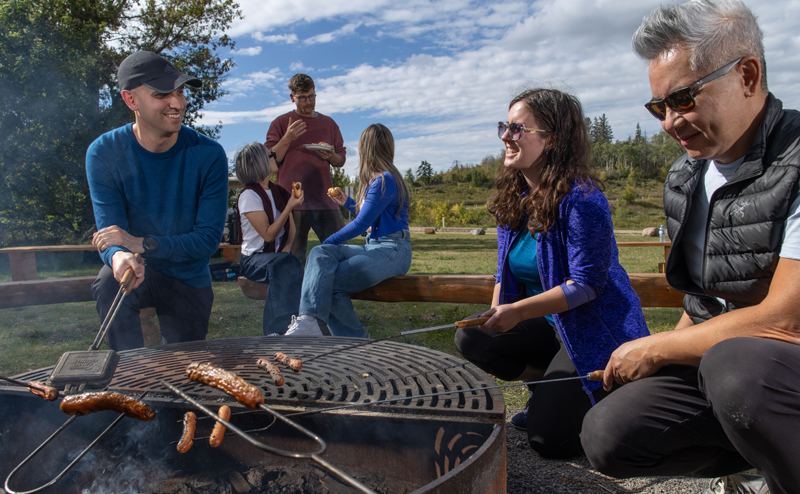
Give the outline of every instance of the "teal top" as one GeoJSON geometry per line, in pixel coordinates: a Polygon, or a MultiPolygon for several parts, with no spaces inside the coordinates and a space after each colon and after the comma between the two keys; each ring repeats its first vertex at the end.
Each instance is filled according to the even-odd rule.
{"type": "MultiPolygon", "coordinates": [[[[512,244],[509,254],[509,267],[513,275],[524,284],[525,296],[530,297],[544,292],[543,286],[541,281],[537,257],[537,238],[535,238],[528,232],[523,232],[523,234],[518,235],[512,244]]],[[[544,316],[551,325],[555,325],[552,315],[544,316]]]]}

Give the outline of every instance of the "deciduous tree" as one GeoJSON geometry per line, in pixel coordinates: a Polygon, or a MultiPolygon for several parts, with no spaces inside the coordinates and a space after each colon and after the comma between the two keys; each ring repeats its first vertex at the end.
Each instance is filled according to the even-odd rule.
{"type": "MultiPolygon", "coordinates": [[[[150,0],[140,3],[130,0],[0,0],[0,224],[4,233],[1,244],[85,242],[95,225],[85,175],[85,153],[90,143],[101,134],[132,120],[132,115],[121,99],[115,80],[117,65],[129,54],[138,49],[147,49],[165,55],[181,70],[203,79],[204,87],[197,92],[187,91],[187,110],[184,123],[195,127],[205,103],[216,100],[225,93],[220,86],[233,65],[232,61],[221,58],[216,50],[223,47],[233,47],[233,42],[223,31],[241,14],[234,0],[150,0]]],[[[213,137],[218,133],[218,126],[197,129],[213,137]]]]}

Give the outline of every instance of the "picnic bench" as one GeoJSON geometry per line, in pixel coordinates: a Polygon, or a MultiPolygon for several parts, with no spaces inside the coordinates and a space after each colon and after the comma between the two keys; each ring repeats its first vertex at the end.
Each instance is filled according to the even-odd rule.
{"type": "MultiPolygon", "coordinates": [[[[95,250],[92,245],[61,245],[57,246],[34,246],[1,248],[0,253],[9,253],[12,282],[0,283],[0,309],[25,306],[87,301],[92,300],[91,285],[96,276],[39,280],[34,257],[39,252],[95,250]]],[[[393,302],[423,302],[490,303],[495,280],[489,275],[411,275],[391,278],[365,291],[353,294],[353,299],[393,302]]],[[[682,307],[682,293],[669,287],[663,273],[642,274],[630,273],[632,286],[640,297],[643,307],[682,307]]],[[[266,298],[267,285],[253,283],[241,277],[239,283],[244,295],[261,301],[266,298]]],[[[666,259],[670,246],[670,242],[618,242],[618,247],[663,247],[666,259]]],[[[234,262],[240,257],[241,246],[224,243],[219,245],[224,259],[234,262]]]]}
{"type": "MultiPolygon", "coordinates": [[[[0,254],[5,253],[9,254],[9,263],[12,278],[12,282],[0,282],[0,309],[33,305],[40,305],[88,301],[93,300],[91,292],[91,285],[97,276],[87,276],[39,280],[36,265],[36,252],[93,251],[97,249],[91,244],[83,245],[31,246],[0,248],[0,254]]],[[[235,262],[240,254],[241,246],[224,243],[219,245],[224,259],[235,262]]]]}
{"type": "MultiPolygon", "coordinates": [[[[490,304],[496,280],[490,275],[405,275],[393,277],[363,291],[351,294],[351,299],[387,302],[432,302],[490,304]]],[[[640,299],[642,307],[682,307],[683,293],[669,286],[663,273],[629,273],[631,284],[640,299]]],[[[238,282],[244,295],[255,300],[265,300],[268,288],[267,284],[253,282],[244,277],[239,277],[238,282]]]]}

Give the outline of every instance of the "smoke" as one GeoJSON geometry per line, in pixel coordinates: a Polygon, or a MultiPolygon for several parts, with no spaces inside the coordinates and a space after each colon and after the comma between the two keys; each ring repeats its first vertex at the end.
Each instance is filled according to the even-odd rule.
{"type": "Polygon", "coordinates": [[[160,420],[133,424],[125,434],[115,438],[111,448],[114,454],[99,456],[90,453],[82,461],[93,466],[95,478],[90,487],[82,489],[80,494],[137,494],[143,491],[149,491],[147,485],[155,485],[171,477],[175,472],[168,468],[167,454],[166,450],[159,450],[150,446],[153,438],[161,437],[162,429],[160,420]]]}

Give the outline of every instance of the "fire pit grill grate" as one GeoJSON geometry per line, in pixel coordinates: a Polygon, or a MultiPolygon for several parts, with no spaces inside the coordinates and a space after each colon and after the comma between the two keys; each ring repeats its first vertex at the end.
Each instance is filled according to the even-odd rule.
{"type": "MultiPolygon", "coordinates": [[[[266,405],[293,408],[315,408],[364,403],[395,398],[399,401],[363,408],[372,412],[440,414],[450,416],[468,416],[490,420],[502,420],[504,406],[501,391],[494,389],[425,398],[408,398],[418,395],[492,386],[496,383],[479,369],[461,359],[425,348],[391,342],[382,342],[341,352],[309,362],[298,374],[278,363],[285,378],[284,387],[275,386],[268,374],[254,365],[258,358],[273,358],[276,351],[280,351],[297,358],[309,357],[353,344],[353,339],[332,337],[246,337],[173,344],[162,347],[150,347],[120,352],[120,360],[108,390],[134,395],[149,389],[148,400],[184,407],[184,403],[159,384],[160,379],[170,382],[202,403],[238,405],[231,397],[221,391],[187,380],[184,369],[192,362],[209,362],[234,372],[263,391],[266,405]]],[[[21,381],[45,380],[51,371],[51,367],[16,376],[21,381]]]]}

